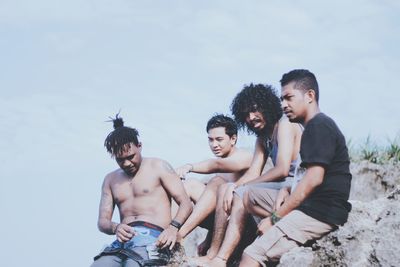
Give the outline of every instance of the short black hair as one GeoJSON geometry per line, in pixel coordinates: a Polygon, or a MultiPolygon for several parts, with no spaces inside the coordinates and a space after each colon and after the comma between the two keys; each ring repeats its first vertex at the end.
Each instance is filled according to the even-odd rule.
{"type": "Polygon", "coordinates": [[[220,127],[224,127],[225,129],[225,133],[230,137],[234,136],[232,135],[237,135],[238,129],[237,125],[234,120],[230,117],[222,114],[217,114],[210,118],[207,124],[206,129],[207,133],[210,129],[212,129],[220,127]]]}
{"type": "Polygon", "coordinates": [[[314,91],[317,103],[318,103],[319,99],[319,88],[317,80],[314,74],[308,70],[304,69],[295,69],[283,75],[281,80],[280,81],[282,87],[290,83],[291,82],[295,82],[294,88],[297,89],[303,90],[305,92],[310,89],[314,91]]]}
{"type": "Polygon", "coordinates": [[[266,134],[271,134],[275,125],[279,120],[283,114],[279,97],[277,95],[276,90],[271,85],[263,84],[251,84],[249,85],[245,85],[241,92],[239,92],[233,100],[231,106],[231,110],[239,129],[246,129],[250,133],[255,133],[253,129],[249,128],[246,122],[246,119],[249,113],[258,111],[262,114],[266,123],[263,133],[266,134]]]}
{"type": "Polygon", "coordinates": [[[111,119],[113,123],[114,131],[110,132],[106,138],[104,144],[107,150],[110,154],[115,155],[122,153],[132,142],[136,146],[138,146],[139,142],[138,138],[139,134],[137,130],[134,128],[124,126],[124,122],[122,118],[117,113],[116,117],[111,119]]]}

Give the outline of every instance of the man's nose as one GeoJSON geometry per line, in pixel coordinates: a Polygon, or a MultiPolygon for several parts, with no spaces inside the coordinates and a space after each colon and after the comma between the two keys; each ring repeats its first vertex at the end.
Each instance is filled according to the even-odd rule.
{"type": "Polygon", "coordinates": [[[254,119],[255,119],[256,116],[255,115],[253,112],[250,112],[248,115],[249,120],[252,121],[254,119]]]}
{"type": "Polygon", "coordinates": [[[122,166],[129,166],[130,165],[130,161],[126,159],[122,162],[122,166]]]}
{"type": "Polygon", "coordinates": [[[282,100],[281,103],[282,110],[283,108],[284,110],[287,106],[287,104],[286,100],[282,100]]]}

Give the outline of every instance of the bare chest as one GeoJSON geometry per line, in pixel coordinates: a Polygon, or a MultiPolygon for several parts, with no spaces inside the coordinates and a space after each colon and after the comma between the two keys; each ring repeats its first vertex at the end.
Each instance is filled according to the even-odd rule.
{"type": "Polygon", "coordinates": [[[116,203],[119,204],[131,200],[136,199],[149,198],[158,192],[161,186],[159,179],[156,177],[136,177],[131,180],[124,180],[117,183],[112,187],[113,196],[116,203]]]}

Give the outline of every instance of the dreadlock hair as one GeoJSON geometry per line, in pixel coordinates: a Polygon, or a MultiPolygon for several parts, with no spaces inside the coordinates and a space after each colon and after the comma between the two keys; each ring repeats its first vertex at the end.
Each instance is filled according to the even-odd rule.
{"type": "Polygon", "coordinates": [[[138,138],[139,134],[137,129],[124,126],[124,122],[122,118],[119,117],[118,113],[115,118],[116,119],[111,118],[113,125],[114,131],[110,132],[106,138],[104,144],[108,152],[112,155],[121,154],[132,142],[136,146],[138,146],[139,142],[138,138]]]}
{"type": "Polygon", "coordinates": [[[206,129],[207,133],[210,129],[212,129],[220,127],[224,127],[225,129],[225,133],[230,137],[237,134],[238,129],[235,121],[231,118],[222,114],[216,114],[211,118],[210,118],[207,124],[206,129]]]}
{"type": "Polygon", "coordinates": [[[297,89],[301,90],[305,92],[311,89],[315,92],[315,97],[318,104],[319,96],[319,88],[318,83],[314,74],[308,70],[304,69],[295,69],[283,75],[281,81],[280,79],[281,85],[282,87],[288,84],[293,81],[294,82],[295,82],[294,88],[297,89]]]}
{"type": "Polygon", "coordinates": [[[241,92],[239,92],[233,100],[230,108],[239,129],[246,129],[249,134],[253,133],[257,135],[261,135],[261,133],[257,133],[247,125],[246,120],[250,112],[259,112],[262,114],[266,124],[262,134],[271,134],[275,125],[283,115],[280,100],[276,93],[276,90],[270,85],[258,84],[254,85],[252,82],[250,85],[245,85],[241,92]]]}

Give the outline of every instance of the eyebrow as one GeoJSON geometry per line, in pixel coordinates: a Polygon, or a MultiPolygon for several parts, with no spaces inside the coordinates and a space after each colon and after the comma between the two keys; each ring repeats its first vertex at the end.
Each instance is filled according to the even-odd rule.
{"type": "Polygon", "coordinates": [[[289,93],[286,94],[281,96],[280,99],[282,101],[286,98],[291,96],[293,96],[289,93]]]}
{"type": "Polygon", "coordinates": [[[116,160],[120,161],[123,160],[130,159],[134,157],[136,155],[134,154],[124,157],[116,157],[116,160]]]}

